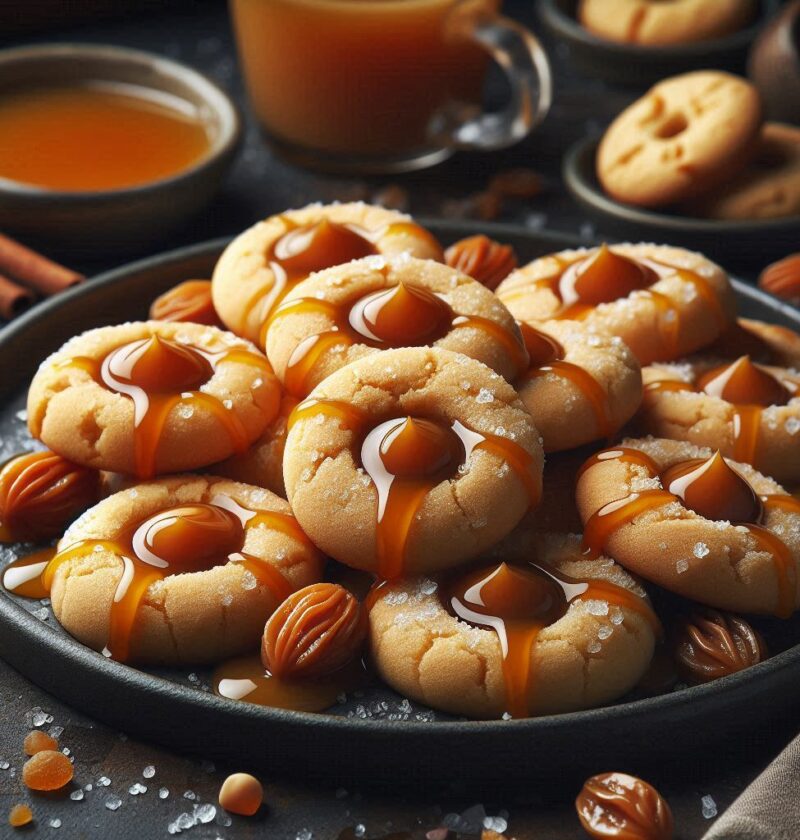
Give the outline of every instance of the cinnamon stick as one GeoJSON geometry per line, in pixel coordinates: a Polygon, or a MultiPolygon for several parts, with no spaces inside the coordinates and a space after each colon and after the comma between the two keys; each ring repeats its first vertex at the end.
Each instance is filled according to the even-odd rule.
{"type": "Polygon", "coordinates": [[[0,316],[9,320],[20,314],[34,302],[34,295],[30,290],[21,286],[4,276],[0,274],[0,316]]]}
{"type": "Polygon", "coordinates": [[[84,276],[45,257],[7,236],[0,234],[0,271],[17,279],[46,296],[55,294],[83,281],[84,276]]]}

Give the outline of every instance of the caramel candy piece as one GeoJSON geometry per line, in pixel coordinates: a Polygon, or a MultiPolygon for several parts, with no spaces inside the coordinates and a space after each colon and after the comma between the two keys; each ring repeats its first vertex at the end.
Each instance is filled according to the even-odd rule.
{"type": "Polygon", "coordinates": [[[766,645],[761,635],[746,621],[739,616],[710,609],[698,609],[690,615],[680,617],[677,622],[674,643],[674,657],[682,677],[691,683],[704,683],[739,671],[763,661],[768,655],[766,645]]]}
{"type": "Polygon", "coordinates": [[[758,284],[761,289],[789,302],[796,304],[800,303],[800,252],[790,255],[778,261],[767,266],[761,273],[758,280],[758,284]]]}
{"type": "Polygon", "coordinates": [[[589,777],[575,801],[577,813],[584,830],[593,838],[617,838],[621,840],[670,840],[673,836],[673,816],[667,803],[657,790],[641,779],[624,773],[612,772],[589,777]]]}
{"type": "Polygon", "coordinates": [[[0,539],[44,541],[61,534],[72,518],[95,502],[99,493],[99,474],[96,470],[80,466],[50,451],[23,454],[8,461],[0,471],[0,539]]]}
{"type": "Polygon", "coordinates": [[[45,791],[61,789],[73,779],[73,767],[67,756],[58,751],[52,750],[39,751],[23,765],[22,776],[24,784],[32,790],[45,791]]]}
{"type": "Polygon", "coordinates": [[[58,749],[58,741],[46,733],[39,730],[33,730],[25,737],[23,745],[25,753],[30,757],[44,750],[49,750],[54,751],[58,749]]]}
{"type": "Polygon", "coordinates": [[[248,773],[236,773],[227,777],[221,786],[218,799],[220,806],[229,812],[245,816],[252,816],[257,812],[263,802],[263,788],[258,779],[248,773]]]}
{"type": "Polygon", "coordinates": [[[25,826],[29,824],[33,821],[33,815],[29,806],[24,804],[17,804],[12,807],[9,813],[8,821],[10,826],[17,828],[25,826]]]}
{"type": "Polygon", "coordinates": [[[493,291],[517,266],[517,258],[512,247],[497,242],[481,234],[457,241],[445,251],[445,261],[447,265],[460,271],[476,280],[493,291]]]}
{"type": "Polygon", "coordinates": [[[266,624],[262,641],[262,662],[269,672],[275,677],[313,679],[334,673],[356,657],[362,647],[367,631],[366,615],[357,599],[341,585],[329,583],[317,583],[303,588],[289,596],[275,611],[266,624]]]}
{"type": "Polygon", "coordinates": [[[211,293],[211,282],[207,280],[187,280],[175,286],[155,299],[150,308],[149,315],[151,319],[166,321],[199,323],[213,326],[222,327],[221,322],[213,305],[211,293]]]}

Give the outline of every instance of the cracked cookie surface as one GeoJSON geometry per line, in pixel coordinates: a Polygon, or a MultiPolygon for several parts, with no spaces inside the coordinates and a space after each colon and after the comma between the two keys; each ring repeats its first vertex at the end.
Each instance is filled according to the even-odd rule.
{"type": "Polygon", "coordinates": [[[448,430],[456,421],[477,437],[495,438],[513,447],[512,455],[524,469],[518,471],[504,455],[478,444],[452,474],[435,484],[420,501],[408,522],[402,572],[412,574],[453,566],[480,553],[510,531],[540,495],[543,454],[539,433],[512,386],[486,366],[465,356],[436,348],[407,348],[387,351],[360,359],[331,375],[311,393],[308,403],[344,404],[364,419],[360,428],[324,413],[301,414],[290,429],[283,460],[287,497],[300,524],[319,548],[344,564],[369,571],[379,571],[378,526],[378,488],[362,463],[362,445],[367,434],[391,418],[413,417],[435,422],[448,430]]]}
{"type": "MultiPolygon", "coordinates": [[[[438,580],[419,578],[386,586],[370,610],[371,656],[382,678],[400,693],[438,709],[474,718],[501,717],[508,709],[501,643],[496,631],[472,625],[453,616],[441,602],[438,580]]],[[[640,612],[595,599],[572,600],[562,617],[542,629],[532,647],[527,698],[530,715],[553,714],[584,709],[613,701],[631,689],[643,675],[651,659],[655,641],[654,629],[640,612]]],[[[581,559],[580,538],[574,535],[539,534],[535,538],[535,555],[529,542],[519,547],[519,559],[523,562],[535,557],[560,573],[582,580],[605,580],[634,593],[644,595],[637,583],[619,566],[606,558],[590,561],[581,559]]],[[[502,559],[512,559],[515,553],[511,543],[506,541],[502,559]]]]}
{"type": "MultiPolygon", "coordinates": [[[[267,618],[282,600],[270,587],[257,580],[240,562],[230,561],[203,571],[169,575],[149,585],[140,603],[130,637],[130,660],[142,663],[168,664],[212,662],[257,648],[267,618]]],[[[288,503],[266,490],[216,477],[183,475],[135,485],[110,496],[82,515],[68,530],[58,544],[61,551],[83,540],[114,540],[130,528],[165,509],[197,503],[209,504],[222,494],[251,511],[291,515],[288,503]]],[[[107,549],[85,553],[58,566],[52,582],[51,598],[54,615],[70,634],[95,650],[102,650],[108,641],[112,604],[124,570],[122,557],[107,549]]],[[[260,525],[246,530],[242,551],[273,567],[293,591],[321,579],[322,557],[311,545],[275,528],[260,525]]]]}

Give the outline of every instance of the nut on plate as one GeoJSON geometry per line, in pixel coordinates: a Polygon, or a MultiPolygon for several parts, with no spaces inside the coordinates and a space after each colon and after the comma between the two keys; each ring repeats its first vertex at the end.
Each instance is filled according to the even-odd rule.
{"type": "Polygon", "coordinates": [[[795,303],[800,303],[800,251],[784,258],[767,266],[760,274],[758,284],[760,288],[782,299],[795,303]]]}
{"type": "Polygon", "coordinates": [[[275,611],[266,624],[262,641],[261,657],[264,665],[274,677],[296,679],[312,679],[326,676],[340,669],[358,655],[365,639],[367,630],[366,614],[358,600],[341,585],[330,583],[316,583],[299,590],[288,597],[275,611]]]}
{"type": "Polygon", "coordinates": [[[517,260],[512,246],[504,245],[482,234],[459,240],[445,251],[445,260],[447,265],[460,271],[478,281],[493,291],[517,266],[517,260]]]}
{"type": "Polygon", "coordinates": [[[674,640],[674,657],[681,676],[689,682],[698,683],[708,682],[754,665],[767,658],[767,650],[763,638],[749,623],[739,616],[710,609],[698,609],[690,615],[678,618],[674,640]]]}
{"type": "Polygon", "coordinates": [[[0,470],[0,529],[5,539],[43,541],[62,534],[67,524],[79,513],[97,501],[99,494],[99,471],[78,465],[50,451],[46,450],[21,454],[6,462],[0,470]]]}
{"type": "Polygon", "coordinates": [[[211,293],[211,282],[207,280],[187,280],[173,287],[154,300],[151,305],[149,314],[152,319],[166,321],[199,323],[214,326],[222,326],[221,322],[213,305],[211,293]]]}
{"type": "Polygon", "coordinates": [[[617,838],[621,840],[672,840],[674,824],[673,815],[666,801],[654,787],[639,778],[624,773],[612,772],[592,776],[586,781],[575,802],[576,809],[582,826],[591,838],[617,838]]]}

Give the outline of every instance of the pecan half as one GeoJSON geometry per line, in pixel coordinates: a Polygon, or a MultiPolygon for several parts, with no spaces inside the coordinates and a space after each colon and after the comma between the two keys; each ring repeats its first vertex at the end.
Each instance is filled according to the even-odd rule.
{"type": "Polygon", "coordinates": [[[653,786],[638,778],[624,773],[607,773],[590,777],[585,783],[575,802],[577,813],[584,830],[593,838],[618,838],[622,840],[670,840],[673,835],[674,822],[672,813],[666,801],[653,786]]]}
{"type": "Polygon", "coordinates": [[[688,681],[696,683],[707,682],[757,664],[767,657],[767,648],[762,636],[746,621],[739,616],[710,609],[698,609],[688,616],[681,616],[676,621],[673,645],[674,656],[681,676],[688,681]]]}
{"type": "Polygon", "coordinates": [[[291,594],[277,609],[266,623],[262,641],[261,655],[264,666],[275,676],[286,678],[318,678],[337,671],[357,656],[365,640],[367,629],[366,614],[357,599],[341,585],[329,583],[316,583],[291,594]]]}
{"type": "Polygon", "coordinates": [[[78,465],[48,450],[17,455],[0,468],[0,524],[8,539],[43,541],[62,534],[67,524],[79,513],[95,502],[99,496],[99,471],[78,465]]]}
{"type": "Polygon", "coordinates": [[[211,291],[211,282],[207,280],[187,280],[175,286],[157,298],[153,302],[150,308],[150,318],[165,321],[190,322],[216,326],[221,326],[221,322],[213,306],[211,291]]]}
{"type": "Polygon", "coordinates": [[[445,255],[446,264],[476,279],[489,289],[494,290],[517,266],[516,254],[511,246],[503,245],[481,234],[463,239],[455,243],[446,250],[445,255]]]}
{"type": "Polygon", "coordinates": [[[800,252],[790,255],[778,261],[767,266],[760,274],[758,284],[762,289],[782,299],[795,303],[800,303],[800,252]]]}

